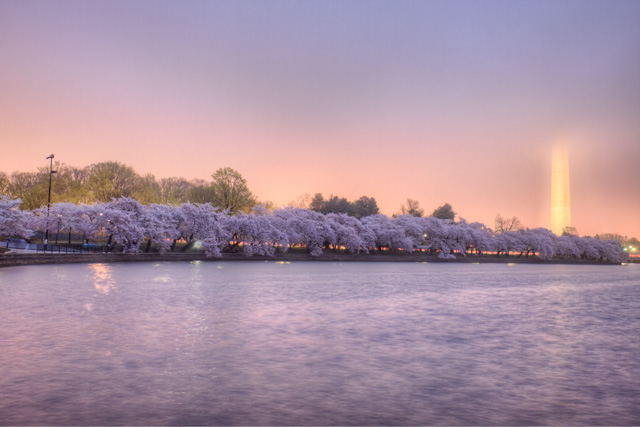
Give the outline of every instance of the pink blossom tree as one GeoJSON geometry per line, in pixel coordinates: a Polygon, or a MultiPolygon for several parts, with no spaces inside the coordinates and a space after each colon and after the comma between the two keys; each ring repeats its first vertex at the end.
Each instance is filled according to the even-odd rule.
{"type": "Polygon", "coordinates": [[[14,236],[31,237],[32,231],[28,225],[29,221],[29,214],[18,209],[22,202],[22,199],[13,199],[8,196],[0,196],[0,236],[6,236],[10,237],[14,236]]]}
{"type": "Polygon", "coordinates": [[[373,233],[369,230],[356,218],[345,213],[331,213],[327,215],[327,219],[332,229],[335,236],[335,241],[337,246],[344,246],[347,252],[352,253],[358,253],[362,250],[363,252],[368,253],[370,247],[374,245],[375,241],[373,233]]]}
{"type": "Polygon", "coordinates": [[[379,251],[385,247],[392,251],[400,249],[410,252],[413,247],[413,241],[405,235],[404,231],[401,225],[397,224],[386,216],[381,214],[372,215],[362,218],[362,224],[372,230],[375,236],[375,246],[379,251]]]}
{"type": "Polygon", "coordinates": [[[217,208],[212,207],[210,203],[200,204],[183,203],[180,208],[185,219],[178,227],[182,236],[187,236],[190,242],[195,239],[201,242],[207,257],[221,257],[221,248],[229,243],[231,236],[227,228],[228,214],[224,211],[220,212],[217,208]]]}
{"type": "Polygon", "coordinates": [[[181,237],[179,226],[183,220],[179,208],[174,206],[158,204],[151,204],[143,207],[143,226],[148,240],[146,252],[150,250],[151,244],[155,244],[160,253],[165,253],[173,247],[175,241],[181,237]]]}
{"type": "Polygon", "coordinates": [[[82,235],[84,241],[88,243],[89,239],[95,238],[102,231],[102,212],[104,208],[104,203],[98,202],[90,205],[84,204],[76,205],[75,209],[71,209],[68,213],[70,226],[75,230],[82,235]]]}
{"type": "Polygon", "coordinates": [[[288,240],[286,233],[282,230],[275,226],[271,216],[264,210],[259,208],[253,210],[252,214],[244,214],[240,213],[234,216],[229,218],[229,230],[236,242],[243,242],[243,253],[247,256],[259,255],[266,256],[274,256],[278,246],[286,247],[288,240]]]}
{"type": "Polygon", "coordinates": [[[564,235],[556,238],[554,242],[554,255],[563,258],[574,258],[576,259],[580,257],[581,253],[578,247],[573,240],[571,236],[564,235]]]}
{"type": "Polygon", "coordinates": [[[140,245],[145,239],[145,229],[143,225],[144,215],[144,208],[137,200],[127,197],[122,197],[105,204],[102,214],[100,224],[110,236],[108,246],[112,237],[115,242],[121,244],[123,248],[123,253],[132,254],[136,254],[140,252],[140,245]]]}
{"type": "Polygon", "coordinates": [[[325,244],[336,244],[336,238],[335,233],[328,222],[326,216],[320,213],[304,209],[292,208],[286,208],[274,211],[273,215],[281,219],[286,231],[289,245],[294,245],[298,244],[303,245],[307,248],[307,252],[313,256],[319,256],[323,253],[322,249],[325,244]]]}
{"type": "Polygon", "coordinates": [[[475,250],[476,254],[481,254],[484,252],[490,252],[495,250],[493,241],[491,237],[491,232],[485,225],[478,222],[475,222],[467,224],[469,232],[470,239],[468,243],[468,249],[475,250]]]}

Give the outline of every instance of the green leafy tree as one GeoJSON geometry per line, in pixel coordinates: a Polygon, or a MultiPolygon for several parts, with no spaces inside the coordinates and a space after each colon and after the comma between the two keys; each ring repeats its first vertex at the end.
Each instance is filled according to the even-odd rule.
{"type": "Polygon", "coordinates": [[[116,162],[109,161],[96,164],[89,167],[89,176],[87,184],[89,189],[93,193],[93,198],[97,201],[106,202],[123,197],[131,197],[136,189],[141,178],[132,167],[116,162]]]}
{"type": "Polygon", "coordinates": [[[179,178],[171,177],[169,178],[162,178],[159,183],[160,187],[161,204],[173,204],[177,205],[188,201],[187,194],[192,186],[185,178],[179,178]]]}
{"type": "Polygon", "coordinates": [[[229,167],[225,167],[217,170],[212,176],[213,180],[212,184],[213,192],[213,205],[229,211],[233,214],[239,212],[249,212],[256,204],[256,199],[249,189],[245,180],[239,172],[229,167]]]}
{"type": "Polygon", "coordinates": [[[23,201],[19,209],[28,210],[32,210],[40,207],[46,205],[48,194],[48,169],[47,173],[39,172],[16,172],[12,173],[8,187],[8,193],[14,198],[19,198],[23,201]]]}
{"type": "Polygon", "coordinates": [[[194,179],[189,183],[190,187],[187,191],[185,196],[187,201],[191,203],[214,203],[214,190],[210,183],[207,183],[206,181],[198,179],[194,179]]]}
{"type": "Polygon", "coordinates": [[[453,211],[452,207],[449,203],[445,203],[445,204],[435,209],[431,215],[433,217],[440,219],[447,219],[454,220],[455,218],[456,213],[453,211]]]}
{"type": "Polygon", "coordinates": [[[0,172],[0,195],[8,194],[9,183],[10,183],[8,175],[4,172],[0,172]]]}
{"type": "Polygon", "coordinates": [[[132,198],[135,199],[142,204],[161,203],[161,187],[153,174],[148,174],[136,180],[137,182],[132,194],[132,198]]]}
{"type": "MultiPolygon", "coordinates": [[[[91,203],[95,202],[92,195],[87,186],[87,181],[89,174],[89,168],[80,168],[70,167],[60,162],[56,162],[53,169],[58,172],[52,176],[52,202],[68,202],[77,204],[80,203],[91,203]]],[[[44,173],[49,173],[47,168],[44,173]]]]}

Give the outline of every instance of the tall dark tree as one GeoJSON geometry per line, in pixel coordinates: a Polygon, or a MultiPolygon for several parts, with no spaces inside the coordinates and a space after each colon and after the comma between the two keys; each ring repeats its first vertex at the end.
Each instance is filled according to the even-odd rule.
{"type": "Polygon", "coordinates": [[[311,201],[309,205],[309,209],[313,211],[323,213],[325,208],[326,201],[324,199],[323,195],[320,193],[316,193],[311,200],[311,201]]]}
{"type": "Polygon", "coordinates": [[[453,211],[452,207],[449,203],[445,203],[445,204],[435,209],[431,215],[433,217],[440,219],[445,219],[454,220],[455,218],[456,213],[453,211]]]}
{"type": "Polygon", "coordinates": [[[353,204],[353,208],[354,216],[359,219],[367,216],[379,214],[379,209],[376,200],[372,197],[363,196],[356,200],[353,204]]]}
{"type": "Polygon", "coordinates": [[[325,203],[323,214],[334,213],[345,213],[353,216],[353,206],[346,198],[342,198],[337,196],[331,195],[329,199],[325,203]]]}
{"type": "Polygon", "coordinates": [[[331,195],[326,201],[321,193],[316,193],[309,203],[309,209],[318,212],[325,214],[332,213],[344,213],[359,218],[380,213],[375,199],[364,196],[354,202],[350,202],[346,198],[333,195],[331,195]]]}

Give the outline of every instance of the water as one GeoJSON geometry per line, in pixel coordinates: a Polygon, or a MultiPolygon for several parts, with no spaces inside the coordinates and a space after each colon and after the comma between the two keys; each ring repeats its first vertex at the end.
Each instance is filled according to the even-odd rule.
{"type": "Polygon", "coordinates": [[[191,263],[91,264],[0,268],[0,424],[23,425],[445,425],[640,425],[640,265],[598,266],[349,263],[199,262],[191,263]]]}

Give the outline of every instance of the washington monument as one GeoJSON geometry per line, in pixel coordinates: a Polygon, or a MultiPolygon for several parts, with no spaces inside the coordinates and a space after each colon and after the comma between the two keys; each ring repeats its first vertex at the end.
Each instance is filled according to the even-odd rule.
{"type": "Polygon", "coordinates": [[[565,146],[559,145],[554,148],[552,158],[552,176],[551,199],[551,231],[557,235],[561,235],[566,227],[571,227],[570,197],[569,166],[568,150],[565,146]]]}

